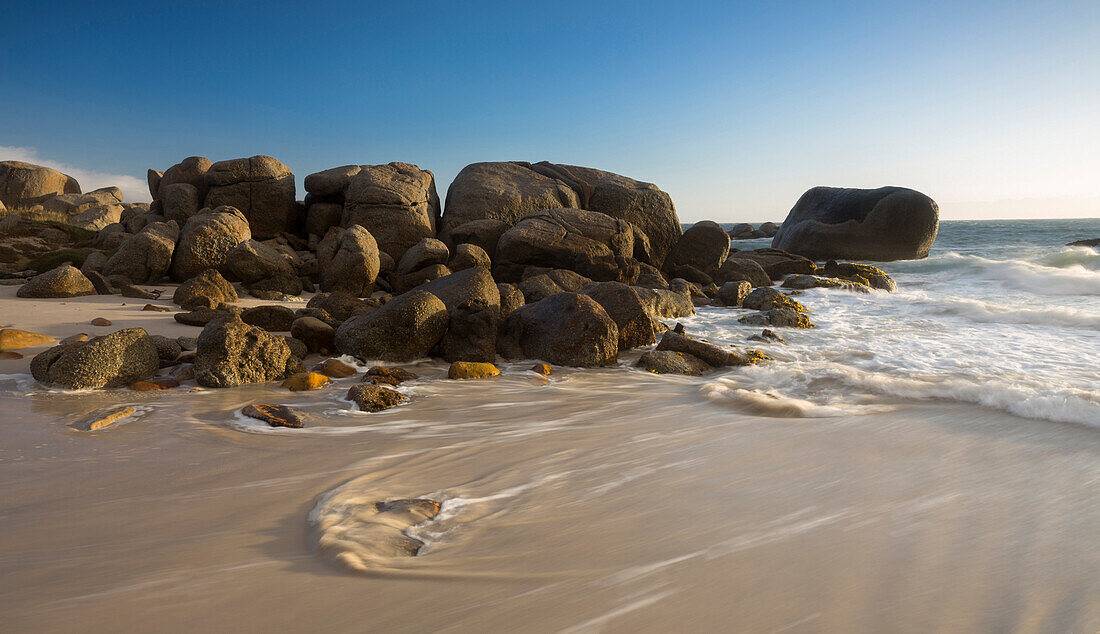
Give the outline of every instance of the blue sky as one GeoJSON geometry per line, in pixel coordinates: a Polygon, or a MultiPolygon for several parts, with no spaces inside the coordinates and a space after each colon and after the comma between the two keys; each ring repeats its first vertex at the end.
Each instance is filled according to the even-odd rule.
{"type": "Polygon", "coordinates": [[[1100,216],[1100,2],[902,2],[602,3],[598,2],[258,3],[47,3],[6,1],[0,31],[0,158],[21,158],[65,166],[86,186],[118,182],[139,193],[147,167],[163,168],[196,153],[215,160],[268,153],[288,164],[300,179],[313,171],[349,163],[413,162],[436,173],[440,195],[466,163],[491,160],[546,160],[598,167],[656,183],[672,195],[683,221],[711,218],[723,221],[782,219],[803,190],[818,184],[867,187],[891,184],[915,187],[938,199],[944,218],[1100,216]]]}

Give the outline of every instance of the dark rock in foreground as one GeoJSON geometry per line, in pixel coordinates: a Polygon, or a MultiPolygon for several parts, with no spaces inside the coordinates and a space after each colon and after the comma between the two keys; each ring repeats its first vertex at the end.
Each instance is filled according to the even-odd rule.
{"type": "Polygon", "coordinates": [[[618,327],[599,303],[586,295],[575,293],[560,293],[531,304],[527,304],[517,309],[502,323],[497,344],[498,353],[507,358],[518,359],[522,358],[543,360],[555,365],[586,367],[604,366],[616,362],[618,353],[618,327]]]}

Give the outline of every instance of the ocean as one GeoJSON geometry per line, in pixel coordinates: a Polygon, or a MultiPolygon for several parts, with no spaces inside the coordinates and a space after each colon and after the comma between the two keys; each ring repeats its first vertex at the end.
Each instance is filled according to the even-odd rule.
{"type": "MultiPolygon", "coordinates": [[[[447,381],[445,362],[404,364],[421,378],[399,386],[409,402],[380,413],[362,413],[344,397],[358,375],[309,392],[290,393],[274,383],[192,392],[192,384],[161,392],[55,390],[39,386],[22,370],[0,376],[0,482],[0,613],[12,631],[403,631],[1094,632],[1100,628],[1100,506],[1095,495],[1100,478],[1100,253],[1065,243],[1100,236],[1100,220],[946,222],[928,259],[881,265],[899,283],[897,293],[813,289],[800,296],[817,329],[775,329],[788,343],[759,345],[774,361],[694,377],[652,374],[633,367],[641,351],[624,352],[617,366],[595,369],[556,368],[548,379],[527,370],[532,363],[501,363],[502,376],[480,381],[447,381]],[[416,557],[391,556],[374,513],[379,503],[404,497],[439,500],[441,514],[404,532],[425,543],[416,557]],[[306,415],[303,429],[272,428],[239,412],[254,402],[285,403],[306,415]],[[95,412],[133,405],[136,415],[99,433],[76,432],[68,425],[95,412]]],[[[85,328],[93,315],[172,337],[199,331],[108,295],[60,301],[15,299],[13,287],[0,287],[0,321],[62,337],[85,328]]],[[[736,322],[743,311],[706,306],[683,322],[688,333],[739,346],[758,330],[736,322]]],[[[766,247],[768,239],[733,243],[738,248],[766,247]]]]}
{"type": "MultiPolygon", "coordinates": [[[[1038,420],[1100,426],[1100,253],[1095,248],[1064,246],[1076,240],[1100,237],[1100,220],[942,221],[936,242],[927,259],[876,264],[897,280],[898,292],[861,294],[811,288],[799,299],[814,311],[811,319],[819,328],[805,331],[782,331],[789,343],[768,349],[782,363],[768,364],[723,376],[702,388],[709,397],[758,410],[809,416],[857,415],[883,399],[947,400],[973,403],[1038,420]]],[[[737,315],[720,308],[704,308],[684,325],[723,343],[743,343],[746,336],[759,330],[738,324],[737,315]]],[[[770,246],[770,239],[735,241],[734,248],[749,249],[770,246]]]]}

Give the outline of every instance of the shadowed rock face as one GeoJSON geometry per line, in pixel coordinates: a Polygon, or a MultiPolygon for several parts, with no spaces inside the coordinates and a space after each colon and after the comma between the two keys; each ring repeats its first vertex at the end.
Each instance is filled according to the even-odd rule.
{"type": "Polygon", "coordinates": [[[183,227],[173,255],[170,270],[171,277],[177,281],[185,281],[209,268],[219,268],[224,265],[227,255],[240,243],[251,239],[248,221],[238,209],[226,206],[192,216],[183,227]]]}
{"type": "Polygon", "coordinates": [[[896,187],[884,187],[876,189],[860,189],[816,187],[806,192],[795,205],[773,239],[772,247],[817,260],[846,259],[885,261],[926,257],[938,233],[938,206],[930,197],[914,190],[896,187]]]}
{"type": "Polygon", "coordinates": [[[617,326],[601,305],[589,296],[576,293],[559,293],[534,303],[525,305],[512,312],[501,325],[497,343],[498,352],[507,359],[537,359],[556,365],[583,367],[607,366],[617,361],[619,336],[617,326]]]}
{"type": "Polygon", "coordinates": [[[503,235],[498,243],[494,273],[497,278],[507,282],[518,281],[526,267],[531,266],[568,269],[598,281],[616,280],[620,277],[626,258],[630,257],[633,250],[633,233],[628,223],[597,212],[574,209],[551,209],[530,214],[503,235]]]}
{"type": "MultiPolygon", "coordinates": [[[[636,232],[634,258],[659,267],[682,232],[670,197],[654,185],[596,169],[543,162],[534,164],[523,162],[490,162],[472,164],[463,169],[449,188],[440,233],[443,242],[454,243],[451,234],[461,226],[472,221],[491,219],[514,225],[527,214],[548,209],[575,208],[598,212],[629,223],[636,232]]],[[[477,243],[494,257],[491,245],[477,243]]]]}

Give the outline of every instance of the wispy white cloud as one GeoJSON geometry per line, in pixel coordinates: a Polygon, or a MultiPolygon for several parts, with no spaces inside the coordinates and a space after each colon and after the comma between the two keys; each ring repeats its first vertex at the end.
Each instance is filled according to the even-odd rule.
{"type": "Polygon", "coordinates": [[[149,202],[150,197],[146,180],[130,175],[108,173],[85,169],[69,164],[51,160],[40,156],[35,148],[31,147],[0,146],[0,160],[16,160],[50,167],[73,177],[79,182],[82,191],[86,192],[103,187],[115,186],[122,190],[124,202],[149,202]]]}

